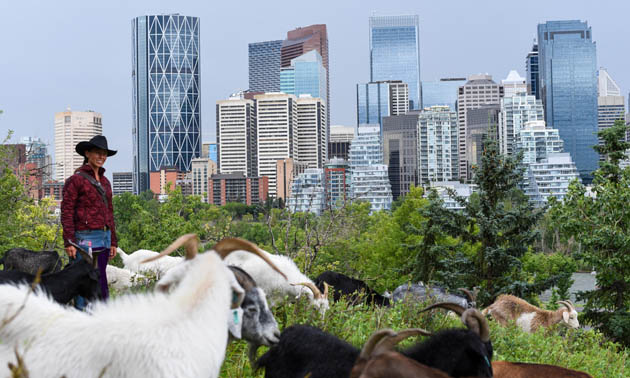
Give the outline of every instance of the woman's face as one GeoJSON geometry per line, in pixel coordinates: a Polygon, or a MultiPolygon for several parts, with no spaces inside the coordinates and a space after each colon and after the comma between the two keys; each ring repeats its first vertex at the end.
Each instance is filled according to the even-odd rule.
{"type": "Polygon", "coordinates": [[[95,168],[99,168],[103,166],[107,158],[107,151],[102,149],[97,148],[93,148],[85,152],[85,156],[86,156],[88,160],[88,164],[95,168]]]}

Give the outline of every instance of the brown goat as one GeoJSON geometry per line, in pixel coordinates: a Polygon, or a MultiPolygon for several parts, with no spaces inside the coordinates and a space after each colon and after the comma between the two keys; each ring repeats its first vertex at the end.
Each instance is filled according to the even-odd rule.
{"type": "Polygon", "coordinates": [[[507,325],[509,320],[515,321],[518,326],[526,332],[535,332],[540,326],[547,327],[555,324],[560,323],[572,328],[579,328],[579,323],[577,317],[577,312],[571,301],[559,301],[558,303],[564,306],[555,311],[543,310],[533,305],[520,298],[510,295],[500,295],[493,304],[482,311],[484,315],[490,315],[501,325],[507,325]]]}
{"type": "Polygon", "coordinates": [[[390,329],[386,329],[375,332],[366,343],[351,372],[350,377],[353,378],[449,378],[447,374],[439,370],[423,365],[392,350],[397,343],[410,336],[422,334],[429,335],[430,333],[421,329],[409,329],[397,333],[390,329]]]}
{"type": "Polygon", "coordinates": [[[494,378],[570,378],[592,378],[592,376],[584,372],[568,369],[561,367],[552,365],[523,363],[502,361],[493,361],[492,364],[494,378]]]}

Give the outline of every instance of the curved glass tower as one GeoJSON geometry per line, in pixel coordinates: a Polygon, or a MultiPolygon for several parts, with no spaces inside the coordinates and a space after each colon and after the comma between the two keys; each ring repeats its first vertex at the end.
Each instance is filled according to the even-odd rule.
{"type": "Polygon", "coordinates": [[[132,45],[133,131],[133,170],[134,192],[138,193],[149,189],[149,173],[165,167],[173,167],[182,172],[190,172],[192,159],[201,156],[200,81],[199,58],[199,18],[172,14],[168,15],[140,16],[132,20],[132,45]]]}

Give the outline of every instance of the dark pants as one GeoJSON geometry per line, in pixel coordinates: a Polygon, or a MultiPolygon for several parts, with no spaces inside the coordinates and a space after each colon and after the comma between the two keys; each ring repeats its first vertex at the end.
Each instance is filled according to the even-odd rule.
{"type": "MultiPolygon", "coordinates": [[[[89,250],[91,244],[92,251],[97,258],[97,265],[100,275],[100,283],[102,300],[106,300],[109,296],[109,292],[107,283],[106,268],[109,258],[111,242],[111,232],[108,230],[92,230],[88,231],[77,231],[75,234],[76,242],[87,251],[89,250]]],[[[83,310],[87,304],[85,298],[78,296],[75,299],[75,307],[78,309],[83,310]]],[[[74,262],[81,260],[81,255],[77,250],[77,253],[74,262]]]]}

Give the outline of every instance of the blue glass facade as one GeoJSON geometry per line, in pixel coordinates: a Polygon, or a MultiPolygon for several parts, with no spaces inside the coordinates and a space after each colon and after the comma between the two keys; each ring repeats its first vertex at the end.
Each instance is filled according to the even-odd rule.
{"type": "Polygon", "coordinates": [[[421,101],[420,70],[419,37],[419,19],[417,15],[403,15],[401,16],[376,16],[370,17],[370,81],[401,80],[409,85],[409,109],[418,109],[422,107],[421,101]]]}
{"type": "Polygon", "coordinates": [[[591,148],[598,144],[597,131],[597,75],[596,46],[592,39],[591,29],[586,22],[576,21],[551,21],[538,26],[539,62],[539,87],[545,110],[545,119],[548,127],[558,129],[564,144],[565,151],[570,153],[574,159],[580,175],[585,183],[589,183],[591,179],[591,172],[598,168],[598,154],[591,148]]]}
{"type": "Polygon", "coordinates": [[[434,106],[449,106],[451,111],[456,111],[456,104],[458,97],[458,89],[466,83],[467,79],[465,78],[449,78],[434,82],[422,82],[422,104],[425,109],[434,106]]]}
{"type": "Polygon", "coordinates": [[[357,126],[368,124],[378,124],[380,127],[382,137],[382,118],[390,115],[390,92],[388,83],[379,82],[375,83],[371,83],[357,84],[357,126]]]}
{"type": "Polygon", "coordinates": [[[281,92],[298,96],[304,94],[308,94],[313,97],[320,98],[326,102],[327,100],[327,81],[326,70],[323,65],[322,58],[316,50],[312,50],[304,54],[291,60],[291,67],[281,69],[280,77],[281,92]]]}
{"type": "Polygon", "coordinates": [[[527,55],[526,60],[526,77],[528,89],[528,94],[534,95],[536,99],[540,99],[539,80],[539,66],[538,45],[534,44],[531,52],[527,55]]]}
{"type": "Polygon", "coordinates": [[[133,111],[134,123],[132,132],[134,153],[133,171],[134,183],[134,192],[138,193],[150,189],[149,172],[158,171],[164,167],[175,167],[179,170],[186,172],[191,170],[191,159],[201,156],[200,82],[199,63],[199,18],[174,15],[141,16],[132,20],[132,63],[133,111]]]}
{"type": "Polygon", "coordinates": [[[280,91],[281,48],[284,40],[276,40],[249,44],[249,90],[256,92],[276,92],[280,91]]]}
{"type": "Polygon", "coordinates": [[[215,162],[218,162],[217,143],[210,143],[209,146],[209,158],[215,162]]]}

